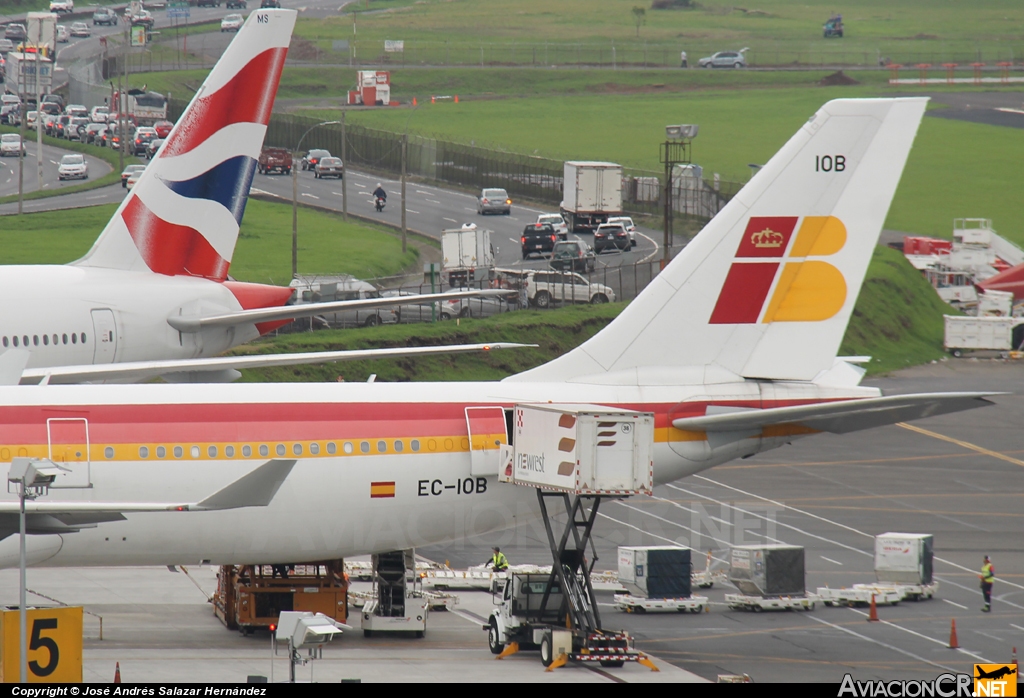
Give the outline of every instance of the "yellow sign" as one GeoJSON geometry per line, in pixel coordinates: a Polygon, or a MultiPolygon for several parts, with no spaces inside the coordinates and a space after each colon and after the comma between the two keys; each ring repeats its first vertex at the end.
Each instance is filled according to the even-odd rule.
{"type": "MultiPolygon", "coordinates": [[[[83,611],[82,607],[54,607],[50,608],[29,608],[27,615],[28,681],[38,683],[81,683],[83,679],[82,657],[83,611]]],[[[5,610],[0,613],[0,682],[13,683],[20,681],[19,659],[20,651],[18,610],[5,610]]]]}
{"type": "Polygon", "coordinates": [[[1017,666],[1010,664],[974,664],[974,696],[981,698],[995,697],[1004,698],[1017,697],[1018,674],[1017,666]]]}

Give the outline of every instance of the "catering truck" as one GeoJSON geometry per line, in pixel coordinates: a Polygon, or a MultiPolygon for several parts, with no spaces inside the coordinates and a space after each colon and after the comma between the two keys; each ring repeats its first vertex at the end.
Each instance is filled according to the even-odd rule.
{"type": "Polygon", "coordinates": [[[479,228],[474,224],[466,224],[459,228],[442,231],[442,270],[449,284],[455,288],[467,286],[474,282],[487,278],[490,271],[494,266],[494,252],[491,242],[491,231],[479,228]]]}
{"type": "Polygon", "coordinates": [[[622,215],[622,167],[616,163],[588,161],[569,161],[564,163],[563,180],[563,200],[561,204],[561,212],[569,227],[575,233],[588,232],[592,233],[601,224],[607,222],[609,217],[622,215]]]}

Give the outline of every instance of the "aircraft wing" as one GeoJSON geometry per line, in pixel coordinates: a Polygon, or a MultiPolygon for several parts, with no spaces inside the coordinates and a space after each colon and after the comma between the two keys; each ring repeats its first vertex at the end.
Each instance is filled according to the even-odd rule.
{"type": "Polygon", "coordinates": [[[513,295],[515,292],[505,289],[480,289],[443,293],[410,295],[292,305],[269,308],[260,308],[202,317],[174,316],[168,317],[168,322],[174,329],[184,333],[194,333],[208,327],[218,327],[260,323],[278,320],[294,319],[347,310],[358,310],[399,305],[420,304],[467,298],[489,298],[513,295]]]}
{"type": "Polygon", "coordinates": [[[510,348],[533,347],[538,345],[511,343],[493,343],[371,349],[321,352],[214,357],[201,359],[161,360],[92,365],[60,366],[22,370],[20,382],[24,384],[62,384],[107,381],[127,382],[143,380],[168,374],[205,373],[212,375],[249,368],[299,365],[370,359],[493,351],[510,348]]]}
{"type": "Polygon", "coordinates": [[[730,411],[701,416],[673,419],[673,426],[682,430],[713,432],[737,432],[754,431],[777,425],[799,425],[818,432],[847,433],[889,424],[987,406],[993,404],[987,397],[1006,393],[950,392],[940,393],[912,394],[847,400],[773,408],[730,411]]]}
{"type": "MultiPolygon", "coordinates": [[[[82,501],[65,502],[40,499],[25,501],[26,529],[31,533],[70,533],[105,522],[125,520],[125,513],[180,511],[214,511],[248,507],[263,507],[269,505],[296,463],[294,459],[272,459],[199,502],[116,502],[82,501]]],[[[17,517],[20,505],[18,501],[0,502],[0,540],[18,531],[17,517]]]]}

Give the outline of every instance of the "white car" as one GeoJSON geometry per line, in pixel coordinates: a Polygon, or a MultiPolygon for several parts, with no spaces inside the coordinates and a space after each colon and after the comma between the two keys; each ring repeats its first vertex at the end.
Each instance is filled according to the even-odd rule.
{"type": "Polygon", "coordinates": [[[56,41],[59,43],[65,43],[69,42],[70,34],[66,25],[56,25],[56,41]]]}
{"type": "Polygon", "coordinates": [[[568,235],[568,227],[565,221],[560,214],[543,214],[538,216],[537,221],[537,225],[547,224],[551,225],[555,232],[561,240],[566,240],[568,235]]]}
{"type": "Polygon", "coordinates": [[[590,281],[579,273],[556,271],[531,271],[525,274],[525,284],[527,297],[530,303],[536,307],[546,309],[557,303],[582,303],[601,304],[615,301],[614,291],[606,285],[590,281]]]}
{"type": "Polygon", "coordinates": [[[109,115],[109,108],[105,106],[97,106],[92,109],[90,113],[90,121],[93,123],[107,123],[109,115]]]}
{"type": "Polygon", "coordinates": [[[83,154],[67,154],[62,157],[58,169],[58,179],[61,181],[79,178],[84,179],[88,179],[88,165],[83,154]]]}
{"type": "Polygon", "coordinates": [[[39,112],[34,110],[26,112],[26,128],[30,130],[35,130],[36,128],[38,117],[39,112]]]}
{"type": "Polygon", "coordinates": [[[91,31],[88,24],[81,22],[77,22],[70,25],[70,37],[80,37],[87,38],[91,36],[91,31]]]}
{"type": "Polygon", "coordinates": [[[224,17],[221,22],[220,32],[238,32],[242,26],[244,22],[243,18],[241,14],[231,14],[224,17]]]}
{"type": "Polygon", "coordinates": [[[621,224],[628,233],[631,247],[635,247],[637,243],[635,235],[636,232],[635,225],[631,218],[632,217],[610,217],[607,222],[609,224],[621,224]]]}
{"type": "Polygon", "coordinates": [[[142,176],[144,170],[138,170],[132,172],[127,178],[125,182],[125,188],[130,191],[142,176]]]}
{"type": "Polygon", "coordinates": [[[0,156],[6,157],[10,156],[19,157],[19,152],[25,154],[25,147],[19,134],[4,134],[0,136],[0,156]]]}

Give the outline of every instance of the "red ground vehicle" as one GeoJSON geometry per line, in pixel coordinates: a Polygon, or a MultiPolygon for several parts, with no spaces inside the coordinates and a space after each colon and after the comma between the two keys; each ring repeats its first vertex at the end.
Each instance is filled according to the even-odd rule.
{"type": "Polygon", "coordinates": [[[290,174],[293,164],[293,160],[291,152],[285,148],[264,147],[261,152],[258,162],[258,171],[262,174],[268,174],[275,171],[285,174],[290,174]]]}
{"type": "Polygon", "coordinates": [[[172,122],[166,120],[162,120],[156,122],[153,126],[157,133],[157,137],[163,139],[167,138],[174,125],[172,122]]]}

